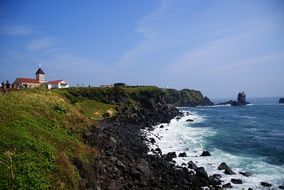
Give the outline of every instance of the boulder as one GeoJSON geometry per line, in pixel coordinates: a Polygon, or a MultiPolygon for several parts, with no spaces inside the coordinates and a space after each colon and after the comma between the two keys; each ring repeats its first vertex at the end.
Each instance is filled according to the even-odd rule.
{"type": "Polygon", "coordinates": [[[254,190],[252,188],[248,188],[248,190],[254,190]]]}
{"type": "Polygon", "coordinates": [[[182,117],[176,117],[176,119],[178,122],[181,118],[182,117]]]}
{"type": "Polygon", "coordinates": [[[201,155],[199,156],[211,156],[211,154],[207,151],[203,151],[201,155]]]}
{"type": "Polygon", "coordinates": [[[271,187],[273,185],[266,182],[261,182],[260,184],[265,187],[271,187]]]}
{"type": "Polygon", "coordinates": [[[164,128],[164,125],[162,125],[158,128],[164,128]]]}
{"type": "Polygon", "coordinates": [[[221,181],[220,178],[219,178],[215,176],[210,176],[209,179],[211,184],[216,185],[221,185],[221,181]]]}
{"type": "Polygon", "coordinates": [[[229,168],[225,162],[223,162],[218,166],[218,170],[223,170],[227,168],[229,168]]]}
{"type": "Polygon", "coordinates": [[[222,188],[231,188],[234,187],[230,184],[232,183],[227,183],[227,184],[222,185],[222,188]]]}
{"type": "Polygon", "coordinates": [[[214,177],[219,179],[223,177],[219,174],[213,174],[213,178],[214,177]]]}
{"type": "Polygon", "coordinates": [[[149,177],[151,174],[151,170],[150,170],[148,162],[144,159],[142,159],[138,162],[137,166],[138,170],[143,173],[146,177],[149,177]]]}
{"type": "Polygon", "coordinates": [[[179,154],[178,157],[187,157],[186,153],[184,152],[183,152],[179,154]]]}
{"type": "Polygon", "coordinates": [[[223,162],[218,166],[218,170],[225,170],[224,173],[228,175],[234,175],[235,173],[229,168],[225,162],[223,162]]]}
{"type": "Polygon", "coordinates": [[[171,152],[167,153],[166,155],[164,155],[167,161],[172,161],[172,159],[177,157],[176,152],[171,152]]]}
{"type": "Polygon", "coordinates": [[[238,172],[242,175],[248,177],[252,175],[252,173],[250,172],[238,172]]]}
{"type": "Polygon", "coordinates": [[[162,155],[162,152],[160,148],[156,148],[155,150],[158,154],[162,155]]]}
{"type": "Polygon", "coordinates": [[[281,189],[284,189],[284,185],[281,185],[277,188],[281,189]]]}
{"type": "Polygon", "coordinates": [[[242,184],[242,180],[240,179],[236,179],[232,178],[231,181],[232,183],[237,184],[242,184]]]}
{"type": "Polygon", "coordinates": [[[208,178],[208,174],[207,173],[203,167],[199,167],[195,169],[196,175],[197,176],[203,178],[208,178]]]}
{"type": "Polygon", "coordinates": [[[279,100],[279,104],[284,104],[284,98],[280,98],[279,100]]]}
{"type": "Polygon", "coordinates": [[[186,122],[194,122],[194,120],[192,119],[187,119],[186,122]]]}
{"type": "Polygon", "coordinates": [[[188,163],[188,168],[195,170],[198,168],[196,164],[194,162],[190,161],[188,163]]]}
{"type": "Polygon", "coordinates": [[[228,175],[235,175],[235,171],[234,173],[230,168],[226,169],[225,169],[224,173],[228,175]]]}
{"type": "Polygon", "coordinates": [[[154,144],[156,142],[154,138],[149,138],[151,144],[154,144]]]}

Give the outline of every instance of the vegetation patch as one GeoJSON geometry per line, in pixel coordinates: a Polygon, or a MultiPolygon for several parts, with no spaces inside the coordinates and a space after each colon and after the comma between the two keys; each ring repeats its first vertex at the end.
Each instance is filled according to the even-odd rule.
{"type": "Polygon", "coordinates": [[[80,178],[78,171],[71,163],[71,159],[75,157],[87,162],[95,155],[95,150],[83,143],[81,137],[84,130],[87,130],[88,122],[86,118],[72,105],[65,101],[63,97],[53,92],[40,89],[33,89],[16,92],[10,92],[6,94],[0,94],[0,185],[1,189],[10,189],[8,188],[18,189],[78,189],[80,178]],[[13,179],[11,176],[11,171],[13,174],[13,179]]]}

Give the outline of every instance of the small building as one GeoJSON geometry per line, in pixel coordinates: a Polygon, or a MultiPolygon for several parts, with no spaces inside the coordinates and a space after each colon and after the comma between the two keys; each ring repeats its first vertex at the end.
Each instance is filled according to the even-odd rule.
{"type": "Polygon", "coordinates": [[[68,82],[64,80],[56,80],[52,81],[49,81],[45,83],[47,88],[49,89],[60,88],[68,88],[69,86],[68,82]]]}
{"type": "Polygon", "coordinates": [[[19,87],[31,88],[36,87],[40,87],[41,85],[41,84],[37,79],[25,78],[17,78],[14,83],[15,86],[21,88],[19,87]]]}
{"type": "Polygon", "coordinates": [[[111,88],[115,86],[111,84],[106,84],[104,85],[100,85],[101,88],[111,88]]]}
{"type": "Polygon", "coordinates": [[[44,72],[40,67],[35,74],[36,76],[36,78],[17,78],[14,83],[15,86],[19,88],[26,87],[26,88],[30,88],[44,86],[49,89],[56,88],[68,88],[69,86],[68,82],[64,80],[58,80],[46,81],[45,78],[45,74],[44,72]]]}

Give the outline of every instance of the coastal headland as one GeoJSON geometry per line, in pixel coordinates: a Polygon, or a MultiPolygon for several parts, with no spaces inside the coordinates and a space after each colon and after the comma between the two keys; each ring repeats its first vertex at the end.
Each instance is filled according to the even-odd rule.
{"type": "Polygon", "coordinates": [[[171,160],[168,155],[162,155],[158,153],[154,155],[148,155],[149,148],[146,144],[147,139],[140,129],[151,131],[153,126],[159,123],[169,123],[171,119],[182,114],[174,106],[187,106],[210,105],[214,104],[207,97],[203,96],[201,92],[193,90],[184,90],[162,89],[151,86],[137,87],[91,88],[75,88],[51,90],[41,89],[28,89],[0,94],[1,108],[0,117],[1,121],[0,129],[1,145],[0,184],[2,188],[27,189],[31,186],[35,189],[200,189],[205,186],[209,186],[213,189],[219,189],[220,181],[215,177],[206,175],[206,171],[200,167],[197,172],[191,172],[187,167],[178,167],[171,160]]]}

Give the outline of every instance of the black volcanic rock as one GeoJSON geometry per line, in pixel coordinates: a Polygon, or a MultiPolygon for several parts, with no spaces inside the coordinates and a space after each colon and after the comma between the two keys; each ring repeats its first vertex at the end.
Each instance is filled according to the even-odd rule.
{"type": "Polygon", "coordinates": [[[179,154],[178,157],[187,157],[187,154],[184,152],[183,152],[179,154]]]}
{"type": "Polygon", "coordinates": [[[232,183],[237,184],[242,184],[243,183],[241,179],[236,179],[232,178],[231,181],[232,183]]]}
{"type": "Polygon", "coordinates": [[[228,183],[221,186],[224,188],[231,188],[234,187],[230,184],[232,183],[228,183]]]}
{"type": "Polygon", "coordinates": [[[211,156],[211,154],[207,151],[203,151],[201,155],[199,156],[211,156]]]}
{"type": "Polygon", "coordinates": [[[195,169],[197,177],[198,176],[204,178],[208,178],[208,174],[207,173],[203,167],[197,167],[199,168],[195,169]]]}
{"type": "Polygon", "coordinates": [[[218,166],[218,170],[225,170],[224,173],[228,175],[234,175],[235,174],[229,167],[225,162],[223,162],[218,166]]]}
{"type": "Polygon", "coordinates": [[[280,98],[279,100],[279,104],[284,104],[284,98],[280,98]]]}
{"type": "Polygon", "coordinates": [[[261,182],[261,185],[265,187],[271,187],[273,185],[266,182],[261,182]]]}
{"type": "Polygon", "coordinates": [[[246,101],[246,96],[245,92],[239,92],[238,94],[237,101],[233,100],[230,100],[226,102],[220,103],[217,105],[228,105],[228,104],[232,106],[241,106],[249,104],[250,103],[246,101]]]}
{"type": "Polygon", "coordinates": [[[188,168],[195,170],[198,168],[196,164],[194,162],[190,161],[188,163],[188,168]]]}
{"type": "Polygon", "coordinates": [[[238,172],[242,175],[248,177],[252,175],[252,173],[250,172],[238,172]]]}

